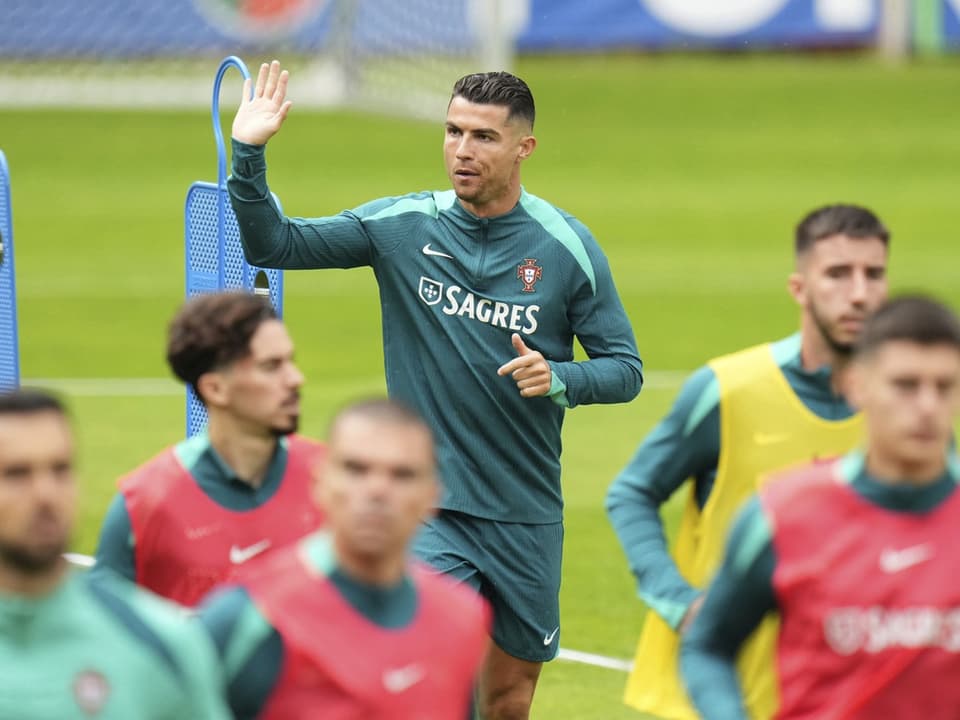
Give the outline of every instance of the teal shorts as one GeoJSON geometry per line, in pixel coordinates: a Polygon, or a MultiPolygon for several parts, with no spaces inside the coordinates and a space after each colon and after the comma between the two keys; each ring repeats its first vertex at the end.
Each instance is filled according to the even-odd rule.
{"type": "Polygon", "coordinates": [[[494,614],[492,637],[495,643],[509,655],[532,662],[552,661],[559,649],[559,595],[562,557],[563,523],[529,524],[501,522],[479,518],[453,511],[444,510],[424,524],[413,542],[413,552],[438,571],[470,586],[491,603],[494,614]]]}

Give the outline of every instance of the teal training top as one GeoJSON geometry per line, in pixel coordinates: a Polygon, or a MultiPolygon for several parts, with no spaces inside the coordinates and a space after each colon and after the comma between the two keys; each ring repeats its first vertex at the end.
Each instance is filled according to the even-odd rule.
{"type": "MultiPolygon", "coordinates": [[[[284,217],[267,188],[264,148],[233,141],[233,171],[228,186],[247,260],[259,266],[295,269],[371,266],[379,284],[387,387],[390,395],[417,409],[435,432],[445,493],[440,507],[505,522],[550,523],[562,520],[560,477],[561,427],[565,408],[582,404],[626,402],[636,396],[642,383],[642,366],[631,327],[618,296],[606,258],[586,227],[573,217],[523,190],[518,205],[502,216],[479,219],[462,206],[452,191],[424,192],[379,199],[334,216],[308,219],[284,217]],[[549,396],[524,399],[512,378],[497,376],[497,368],[515,357],[510,334],[518,332],[528,346],[541,352],[550,364],[554,378],[549,396]],[[574,336],[591,359],[573,362],[574,336]]],[[[324,333],[322,318],[315,324],[324,333]]]]}
{"type": "MultiPolygon", "coordinates": [[[[254,509],[269,501],[279,488],[286,469],[288,453],[286,438],[280,438],[262,483],[258,486],[254,486],[240,478],[234,470],[223,460],[210,443],[208,434],[204,431],[178,443],[174,449],[177,457],[195,480],[202,491],[213,501],[230,510],[240,512],[254,509]]],[[[123,493],[117,493],[109,506],[102,525],[96,553],[96,563],[91,571],[95,574],[105,571],[116,573],[132,581],[136,581],[135,539],[123,493]]]]}
{"type": "Polygon", "coordinates": [[[117,577],[95,576],[73,571],[48,595],[35,600],[0,592],[0,718],[22,720],[86,720],[92,717],[104,720],[219,720],[230,717],[223,698],[223,684],[213,645],[196,619],[188,619],[181,610],[117,577]]]}
{"type": "MultiPolygon", "coordinates": [[[[704,718],[711,720],[746,720],[747,716],[743,703],[736,670],[736,659],[739,648],[767,613],[778,610],[773,580],[777,561],[773,543],[771,524],[757,496],[753,496],[746,504],[732,527],[724,559],[708,591],[701,609],[685,636],[681,651],[681,670],[692,701],[704,718]]],[[[851,488],[873,504],[896,512],[924,514],[941,505],[955,492],[960,478],[960,462],[954,457],[942,477],[926,486],[894,485],[881,481],[867,473],[862,452],[854,451],[847,456],[841,467],[851,488]]]]}
{"type": "MultiPolygon", "coordinates": [[[[720,450],[719,387],[711,367],[703,366],[686,381],[670,411],[643,441],[628,464],[609,487],[606,500],[607,512],[637,580],[639,597],[672,627],[678,626],[691,602],[703,590],[691,586],[681,575],[667,548],[659,507],[690,478],[695,484],[695,495],[701,507],[706,503],[714,482],[720,450]]],[[[802,366],[800,335],[796,334],[772,344],[772,353],[790,386],[806,407],[825,420],[840,420],[851,416],[854,412],[844,398],[834,392],[829,366],[809,371],[802,366]]]]}

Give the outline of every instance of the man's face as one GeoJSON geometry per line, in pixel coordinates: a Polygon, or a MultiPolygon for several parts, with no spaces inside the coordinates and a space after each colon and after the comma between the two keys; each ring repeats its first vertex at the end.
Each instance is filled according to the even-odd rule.
{"type": "Polygon", "coordinates": [[[511,194],[519,189],[519,176],[520,162],[531,154],[536,144],[528,122],[518,117],[508,121],[509,108],[505,106],[473,103],[458,95],[452,99],[448,108],[445,133],[444,154],[447,173],[454,191],[465,207],[480,216],[491,216],[508,212],[512,208],[504,204],[515,202],[511,194]]]}
{"type": "Polygon", "coordinates": [[[798,261],[797,271],[790,278],[791,293],[831,349],[842,354],[848,354],[861,333],[865,319],[882,304],[887,295],[887,247],[880,238],[854,238],[844,235],[833,235],[815,242],[798,261]]]}
{"type": "Polygon", "coordinates": [[[0,415],[0,563],[22,574],[31,575],[41,574],[55,567],[67,547],[73,524],[76,502],[76,491],[72,436],[66,419],[56,411],[35,412],[0,415]]]}
{"type": "Polygon", "coordinates": [[[296,431],[299,424],[300,409],[299,394],[304,378],[294,361],[294,346],[282,322],[271,319],[262,323],[250,339],[250,353],[224,369],[210,373],[216,376],[211,387],[204,395],[208,405],[222,408],[239,424],[247,426],[253,434],[285,435],[296,431]]]}
{"type": "Polygon", "coordinates": [[[851,399],[865,414],[871,446],[902,465],[924,466],[943,458],[950,441],[953,423],[960,409],[960,351],[949,345],[923,345],[903,340],[884,343],[872,354],[854,363],[851,399]]]}
{"type": "Polygon", "coordinates": [[[328,449],[323,471],[315,490],[319,503],[325,511],[328,526],[335,535],[338,551],[357,561],[367,563],[394,560],[405,556],[407,547],[422,521],[430,515],[438,493],[432,438],[425,428],[393,420],[348,414],[337,423],[328,441],[328,449]]]}

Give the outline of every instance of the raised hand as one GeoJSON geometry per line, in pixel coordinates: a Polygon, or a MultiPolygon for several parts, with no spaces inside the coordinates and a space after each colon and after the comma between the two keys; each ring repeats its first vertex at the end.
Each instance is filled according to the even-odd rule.
{"type": "Polygon", "coordinates": [[[514,333],[511,338],[512,345],[518,356],[500,367],[497,374],[503,376],[511,374],[523,397],[534,397],[546,395],[550,389],[552,381],[552,371],[549,365],[541,353],[528,347],[523,341],[519,334],[514,333]]]}
{"type": "Polygon", "coordinates": [[[293,102],[285,99],[289,73],[285,70],[281,71],[279,61],[275,60],[269,65],[265,63],[260,66],[252,98],[250,94],[251,79],[244,80],[241,102],[232,125],[232,135],[234,139],[250,144],[263,145],[279,130],[293,102]]]}

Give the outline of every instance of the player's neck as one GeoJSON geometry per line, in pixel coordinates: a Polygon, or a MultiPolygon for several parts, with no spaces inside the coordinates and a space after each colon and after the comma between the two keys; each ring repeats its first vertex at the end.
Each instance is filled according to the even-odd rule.
{"type": "Polygon", "coordinates": [[[521,193],[521,187],[518,179],[514,187],[512,183],[509,190],[504,195],[489,202],[479,205],[462,200],[460,200],[461,205],[472,214],[480,218],[492,218],[507,214],[518,204],[521,193]]]}
{"type": "Polygon", "coordinates": [[[866,470],[870,476],[883,483],[893,485],[923,486],[931,484],[941,478],[946,470],[946,448],[941,452],[919,461],[902,457],[886,448],[882,443],[871,442],[866,456],[866,470]]]}
{"type": "Polygon", "coordinates": [[[26,573],[0,561],[0,592],[32,599],[43,597],[53,591],[62,581],[69,569],[68,563],[62,557],[55,566],[49,570],[38,574],[26,573]]]}
{"type": "Polygon", "coordinates": [[[810,327],[810,323],[805,321],[801,329],[801,337],[800,360],[804,370],[812,372],[823,367],[829,367],[831,371],[831,385],[836,395],[843,395],[843,374],[849,363],[850,356],[846,353],[839,353],[826,341],[816,327],[810,327]]]}
{"type": "Polygon", "coordinates": [[[264,480],[271,461],[276,450],[277,438],[272,434],[252,434],[244,432],[231,423],[211,417],[208,429],[208,434],[212,446],[220,457],[237,475],[240,479],[254,487],[260,487],[264,480]]]}
{"type": "Polygon", "coordinates": [[[401,582],[406,571],[406,553],[396,556],[372,558],[368,556],[350,552],[340,544],[335,536],[334,540],[337,557],[337,563],[344,573],[355,581],[368,585],[386,588],[395,587],[401,582]]]}

